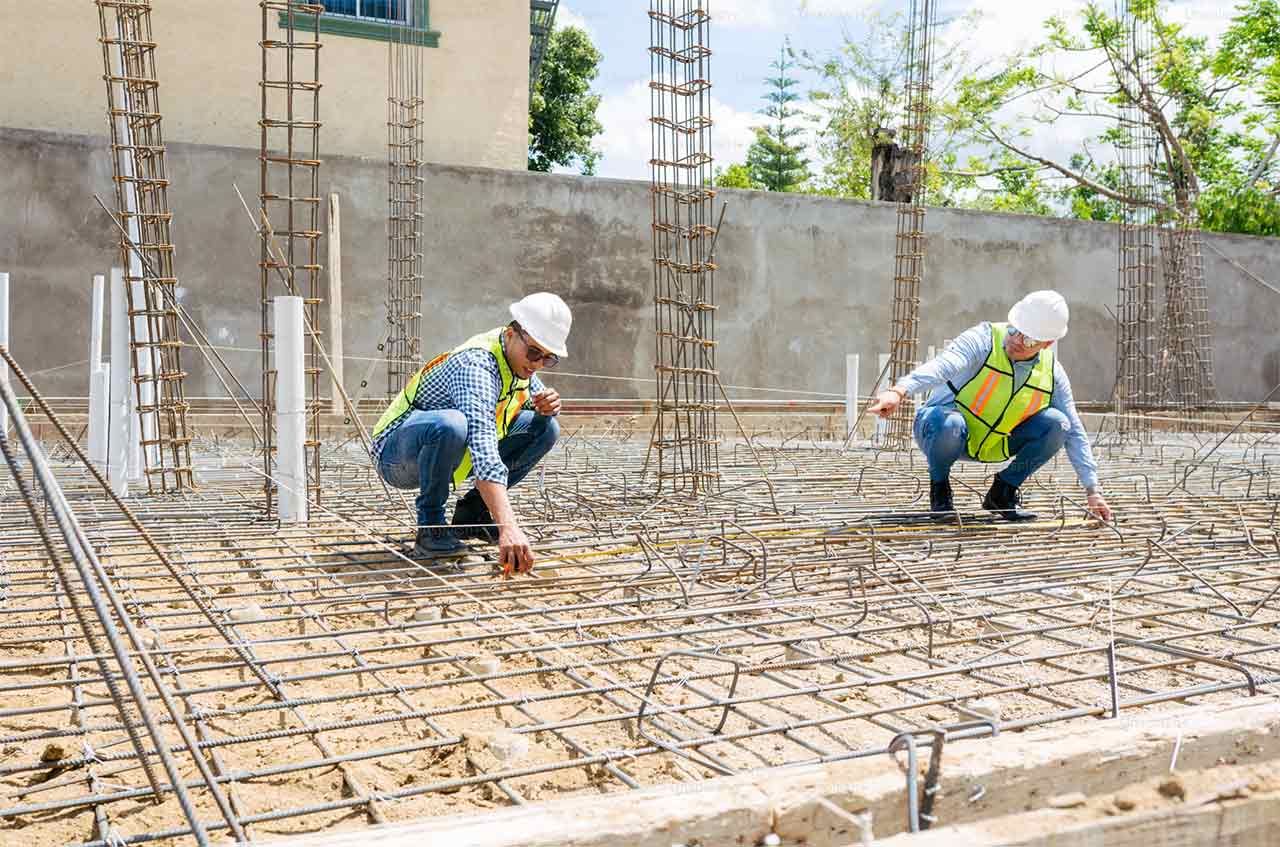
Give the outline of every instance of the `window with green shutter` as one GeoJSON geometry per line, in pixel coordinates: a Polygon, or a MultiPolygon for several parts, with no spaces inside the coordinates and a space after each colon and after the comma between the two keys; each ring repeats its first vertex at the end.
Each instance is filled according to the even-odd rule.
{"type": "MultiPolygon", "coordinates": [[[[326,9],[319,17],[319,29],[321,33],[383,41],[395,39],[431,47],[438,47],[440,32],[429,27],[429,0],[321,0],[320,4],[326,9]]],[[[294,12],[292,16],[293,26],[310,28],[313,24],[313,15],[294,12]]],[[[282,10],[279,15],[279,25],[283,28],[290,27],[291,14],[282,10]]]]}

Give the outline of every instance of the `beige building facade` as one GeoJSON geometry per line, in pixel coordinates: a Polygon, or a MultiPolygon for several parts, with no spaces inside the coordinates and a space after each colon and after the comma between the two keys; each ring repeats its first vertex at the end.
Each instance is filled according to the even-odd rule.
{"type": "MultiPolygon", "coordinates": [[[[530,16],[528,0],[425,0],[424,52],[424,158],[429,162],[523,170],[527,163],[530,16]]],[[[263,12],[256,0],[153,0],[151,12],[165,141],[257,148],[263,12]]],[[[92,0],[53,0],[33,6],[28,0],[0,0],[0,27],[7,45],[0,53],[0,127],[107,136],[106,99],[97,7],[92,0]]],[[[320,61],[321,154],[385,159],[387,152],[388,45],[377,26],[328,15],[322,22],[320,61]]],[[[274,11],[267,20],[267,38],[283,39],[288,35],[274,11]]]]}

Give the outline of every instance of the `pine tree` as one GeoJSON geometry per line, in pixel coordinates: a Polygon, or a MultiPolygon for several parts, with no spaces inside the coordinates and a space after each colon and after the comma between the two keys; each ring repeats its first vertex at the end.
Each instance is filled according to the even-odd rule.
{"type": "Polygon", "coordinates": [[[770,64],[778,74],[765,80],[770,89],[763,98],[769,104],[759,112],[771,120],[764,125],[756,128],[756,138],[748,150],[746,163],[753,181],[770,191],[793,191],[809,179],[808,159],[803,157],[804,143],[792,141],[803,130],[788,123],[800,113],[791,104],[800,99],[800,95],[790,90],[799,83],[788,75],[788,71],[795,63],[788,58],[787,49],[783,47],[777,60],[770,64]]]}

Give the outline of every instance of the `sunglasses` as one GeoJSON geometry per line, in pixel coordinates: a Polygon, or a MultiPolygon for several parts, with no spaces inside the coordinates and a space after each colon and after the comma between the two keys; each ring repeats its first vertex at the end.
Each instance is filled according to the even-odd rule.
{"type": "Polygon", "coordinates": [[[559,356],[545,351],[537,347],[532,340],[520,326],[515,327],[517,333],[525,344],[526,348],[526,356],[531,363],[536,363],[543,362],[545,367],[553,367],[558,364],[560,360],[559,356]]]}
{"type": "Polygon", "coordinates": [[[1023,344],[1029,346],[1035,346],[1047,343],[1048,342],[1035,339],[1015,328],[1009,327],[1009,333],[1018,336],[1023,344]]]}

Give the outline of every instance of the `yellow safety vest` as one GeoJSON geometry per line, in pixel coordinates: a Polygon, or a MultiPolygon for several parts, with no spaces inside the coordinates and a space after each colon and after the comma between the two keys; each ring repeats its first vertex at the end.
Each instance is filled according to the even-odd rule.
{"type": "MultiPolygon", "coordinates": [[[[374,439],[401,419],[413,406],[413,400],[422,381],[436,368],[442,365],[450,356],[465,350],[480,349],[490,352],[497,362],[502,382],[500,393],[495,409],[495,416],[498,440],[504,438],[529,397],[529,381],[514,376],[501,345],[501,336],[506,327],[500,327],[471,338],[451,351],[439,355],[420,368],[390,404],[376,424],[372,432],[374,439]]],[[[470,473],[472,465],[471,453],[468,447],[453,475],[454,486],[461,485],[470,473]]]]}
{"type": "Polygon", "coordinates": [[[983,366],[964,386],[958,389],[948,382],[968,427],[967,452],[971,458],[984,462],[1000,462],[1009,458],[1008,439],[1014,428],[1033,415],[1049,406],[1053,391],[1054,361],[1052,352],[1048,349],[1042,351],[1025,384],[1014,393],[1013,365],[1004,349],[1004,340],[1008,331],[1008,323],[992,323],[991,327],[992,349],[983,366]]]}

